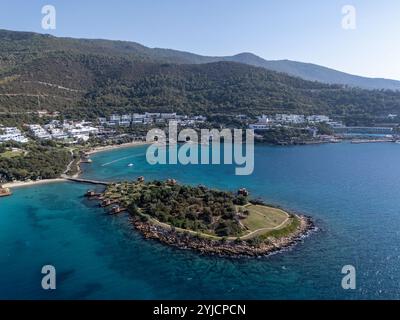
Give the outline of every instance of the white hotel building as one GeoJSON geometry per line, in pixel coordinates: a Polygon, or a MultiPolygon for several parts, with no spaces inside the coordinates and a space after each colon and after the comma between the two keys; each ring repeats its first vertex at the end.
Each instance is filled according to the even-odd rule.
{"type": "Polygon", "coordinates": [[[0,127],[0,132],[1,130],[2,134],[0,134],[0,142],[13,141],[17,142],[24,143],[28,142],[28,140],[21,132],[18,128],[14,127],[0,127]]]}

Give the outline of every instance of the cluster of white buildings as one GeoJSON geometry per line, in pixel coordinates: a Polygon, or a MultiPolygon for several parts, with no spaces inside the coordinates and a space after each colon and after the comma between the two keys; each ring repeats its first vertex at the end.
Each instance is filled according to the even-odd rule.
{"type": "Polygon", "coordinates": [[[51,139],[60,140],[73,140],[70,142],[76,142],[79,140],[87,141],[91,135],[95,135],[99,133],[99,129],[91,125],[91,123],[83,121],[78,122],[68,121],[61,122],[57,120],[52,120],[51,122],[43,126],[35,124],[28,125],[29,132],[35,137],[39,139],[43,139],[47,140],[51,139]]]}
{"type": "Polygon", "coordinates": [[[24,143],[28,142],[28,140],[21,132],[18,128],[14,127],[4,127],[0,126],[0,142],[13,141],[17,142],[24,143]]]}
{"type": "Polygon", "coordinates": [[[324,115],[312,115],[308,116],[295,114],[276,114],[274,117],[265,115],[261,115],[258,119],[256,123],[248,125],[250,129],[259,130],[264,130],[277,125],[293,125],[310,124],[325,123],[333,127],[343,127],[343,123],[339,122],[332,121],[328,116],[324,115]]]}
{"type": "MultiPolygon", "coordinates": [[[[183,126],[189,126],[205,122],[207,117],[201,116],[194,116],[190,117],[185,115],[178,115],[175,113],[146,113],[140,114],[136,113],[132,114],[118,115],[114,114],[108,118],[98,118],[100,125],[94,126],[91,122],[81,121],[66,121],[52,120],[48,123],[44,125],[36,124],[30,124],[24,125],[29,136],[42,140],[61,140],[68,143],[76,143],[80,141],[87,141],[92,136],[110,133],[103,127],[122,126],[128,126],[136,124],[151,124],[166,123],[169,121],[174,120],[183,126]]],[[[18,128],[10,127],[0,127],[0,142],[7,141],[28,142],[28,138],[24,136],[18,128]]]]}
{"type": "Polygon", "coordinates": [[[120,115],[115,114],[110,116],[109,118],[102,117],[98,119],[101,125],[106,126],[127,126],[140,124],[144,124],[165,123],[169,121],[173,120],[177,121],[179,125],[186,126],[193,125],[197,123],[201,123],[206,121],[206,117],[202,116],[196,116],[190,117],[186,115],[178,115],[175,113],[151,113],[147,112],[142,114],[137,113],[120,115]]]}
{"type": "Polygon", "coordinates": [[[30,133],[39,139],[50,139],[52,138],[50,133],[45,130],[42,126],[34,124],[30,125],[28,125],[30,133]]]}

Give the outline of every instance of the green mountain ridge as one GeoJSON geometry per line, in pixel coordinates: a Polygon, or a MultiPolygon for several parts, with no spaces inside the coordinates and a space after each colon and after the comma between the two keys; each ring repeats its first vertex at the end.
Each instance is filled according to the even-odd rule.
{"type": "Polygon", "coordinates": [[[367,90],[306,80],[283,73],[269,70],[262,66],[264,60],[249,53],[245,53],[230,57],[206,57],[169,49],[149,48],[133,42],[63,38],[33,33],[0,30],[0,112],[23,112],[44,109],[51,111],[60,111],[67,115],[95,116],[128,111],[173,111],[191,114],[235,114],[244,113],[252,116],[262,113],[293,112],[309,114],[314,113],[321,113],[345,117],[361,118],[377,116],[400,111],[400,92],[384,90],[367,90]]]}
{"type": "Polygon", "coordinates": [[[98,53],[100,49],[103,54],[109,54],[123,56],[136,59],[183,64],[200,64],[224,61],[237,62],[259,67],[274,71],[281,72],[307,80],[313,81],[317,81],[330,84],[339,84],[368,89],[381,89],[400,90],[400,81],[381,78],[370,78],[350,74],[314,64],[287,60],[266,60],[252,53],[246,52],[241,53],[231,56],[204,56],[188,52],[170,49],[156,48],[150,48],[135,42],[98,39],[87,39],[59,38],[49,35],[33,33],[34,32],[20,32],[0,30],[0,38],[4,44],[6,40],[9,44],[9,50],[19,46],[14,44],[17,40],[20,44],[25,45],[24,50],[28,49],[32,50],[36,45],[40,45],[45,51],[66,50],[85,51],[85,53],[98,53]]]}

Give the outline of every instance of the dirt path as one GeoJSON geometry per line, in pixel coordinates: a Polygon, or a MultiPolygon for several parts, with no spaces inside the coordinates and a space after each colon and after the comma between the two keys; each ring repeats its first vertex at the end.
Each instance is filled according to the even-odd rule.
{"type": "MultiPolygon", "coordinates": [[[[266,231],[270,231],[278,229],[282,227],[288,221],[290,217],[289,218],[289,214],[286,219],[280,224],[272,228],[268,228],[268,227],[255,230],[243,236],[239,237],[227,237],[226,239],[231,240],[235,240],[239,238],[242,240],[246,240],[252,238],[253,235],[259,232],[266,231]]],[[[191,230],[175,227],[175,231],[176,230],[180,232],[187,232],[193,235],[198,235],[198,234],[204,237],[219,240],[223,238],[223,237],[216,236],[207,234],[204,233],[191,230]]],[[[172,228],[172,226],[166,223],[161,222],[156,219],[152,218],[151,217],[151,221],[156,224],[167,228],[172,228]]]]}
{"type": "Polygon", "coordinates": [[[262,228],[252,231],[249,233],[241,237],[240,238],[240,239],[245,240],[249,238],[254,234],[263,231],[268,231],[275,230],[281,228],[289,219],[289,215],[282,223],[277,226],[276,226],[272,228],[262,228]]]}

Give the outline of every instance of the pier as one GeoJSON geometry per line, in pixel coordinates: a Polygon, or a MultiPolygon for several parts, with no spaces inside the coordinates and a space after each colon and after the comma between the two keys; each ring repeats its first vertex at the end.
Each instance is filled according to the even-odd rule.
{"type": "Polygon", "coordinates": [[[112,184],[112,182],[102,181],[98,180],[84,179],[80,178],[76,178],[65,176],[64,177],[66,180],[80,183],[84,183],[98,185],[102,185],[107,186],[112,184]]]}
{"type": "Polygon", "coordinates": [[[384,139],[355,139],[351,140],[351,143],[355,144],[370,143],[377,143],[392,142],[396,142],[392,139],[394,138],[386,138],[384,139]]]}
{"type": "Polygon", "coordinates": [[[9,188],[3,188],[2,184],[1,186],[0,184],[0,197],[10,196],[12,194],[9,188]]]}
{"type": "Polygon", "coordinates": [[[128,210],[126,209],[128,208],[123,208],[118,205],[114,206],[113,207],[109,213],[109,215],[116,215],[120,213],[122,213],[128,210]]]}

